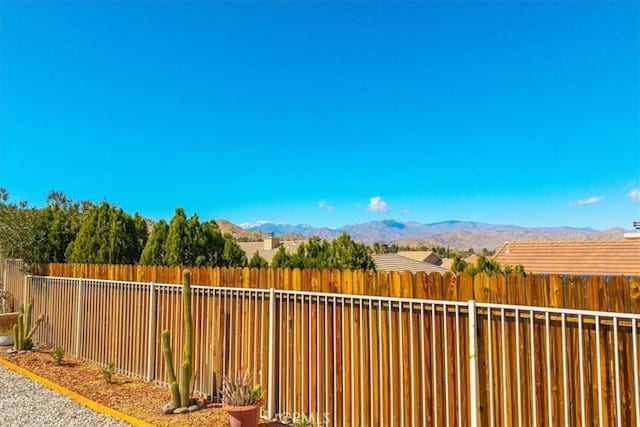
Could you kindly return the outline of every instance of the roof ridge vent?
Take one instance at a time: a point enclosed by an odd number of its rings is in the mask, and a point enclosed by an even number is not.
[[[640,239],[640,221],[634,221],[633,224],[635,231],[630,233],[625,233],[623,236],[624,239]]]

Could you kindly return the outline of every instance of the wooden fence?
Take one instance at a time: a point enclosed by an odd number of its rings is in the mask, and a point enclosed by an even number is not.
[[[367,425],[470,425],[475,413],[481,425],[640,425],[639,345],[640,315],[640,277],[485,276],[395,273],[327,270],[191,268],[194,287],[194,327],[197,369],[196,390],[215,395],[221,375],[248,368],[266,391],[271,415],[305,413],[336,426]],[[51,345],[63,345],[86,360],[102,364],[114,359],[120,372],[160,382],[166,381],[158,336],[163,328],[171,329],[175,358],[179,361],[181,342],[180,288],[156,283],[179,281],[180,267],[49,265],[33,272],[119,281],[57,279],[38,276],[24,282],[27,298],[36,298],[35,309],[47,315],[38,339]],[[472,388],[472,377],[477,378],[477,395]],[[477,358],[469,358],[473,347],[477,349]],[[148,283],[126,283],[144,278]],[[469,313],[478,316],[475,325]]]
[[[451,301],[467,301],[490,302],[548,307],[640,313],[640,277],[604,276],[556,276],[528,275],[525,279],[517,275],[505,276],[501,274],[488,277],[484,275],[453,274],[396,272],[351,271],[306,269],[261,269],[212,267],[188,267],[192,274],[192,283],[198,285],[310,291],[411,298],[426,298]],[[43,264],[31,266],[32,274],[48,276],[103,279],[110,280],[180,284],[182,267],[91,264]]]

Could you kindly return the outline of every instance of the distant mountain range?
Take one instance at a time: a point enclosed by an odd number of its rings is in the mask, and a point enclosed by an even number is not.
[[[308,225],[276,224],[263,221],[253,224],[243,224],[248,230],[234,225],[232,235],[243,240],[257,240],[272,233],[277,236],[294,237],[309,237],[314,235],[330,240],[346,231],[354,240],[368,244],[376,242],[393,243],[405,246],[436,245],[462,249],[471,248],[477,251],[484,249],[494,250],[506,241],[570,240],[574,241],[591,240],[620,240],[626,230],[621,228],[616,228],[600,231],[589,228],[559,227],[525,227],[513,225],[500,225],[469,221],[449,221],[427,224],[416,222],[403,222],[392,220],[384,220],[344,226],[334,229],[325,227],[319,228]],[[220,225],[220,221],[233,225],[223,220],[216,220]],[[260,234],[244,235],[245,232]]]

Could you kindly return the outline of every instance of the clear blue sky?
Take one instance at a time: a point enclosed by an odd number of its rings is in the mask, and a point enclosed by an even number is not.
[[[535,226],[628,227],[640,217],[640,3],[636,1],[505,2],[259,1],[254,2],[78,1],[17,2],[2,0],[0,4],[0,184],[17,200],[43,205],[50,189],[62,190],[73,199],[109,200],[132,213],[137,211],[154,219],[169,218],[178,205],[204,219],[225,218],[237,223],[262,219],[333,227],[379,219],[432,222],[454,219]]]

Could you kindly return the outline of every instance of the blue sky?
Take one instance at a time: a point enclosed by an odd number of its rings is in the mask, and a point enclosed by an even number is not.
[[[205,219],[224,218],[238,223],[265,220],[331,227],[388,218],[404,221],[434,222],[454,219],[535,226],[626,227],[640,218],[640,3],[633,1],[580,2],[308,1],[207,2],[123,1],[16,2],[0,1],[0,186],[7,188],[14,201],[24,199],[41,206],[49,190],[61,190],[76,199],[106,200],[155,219],[170,218],[177,205]]]

